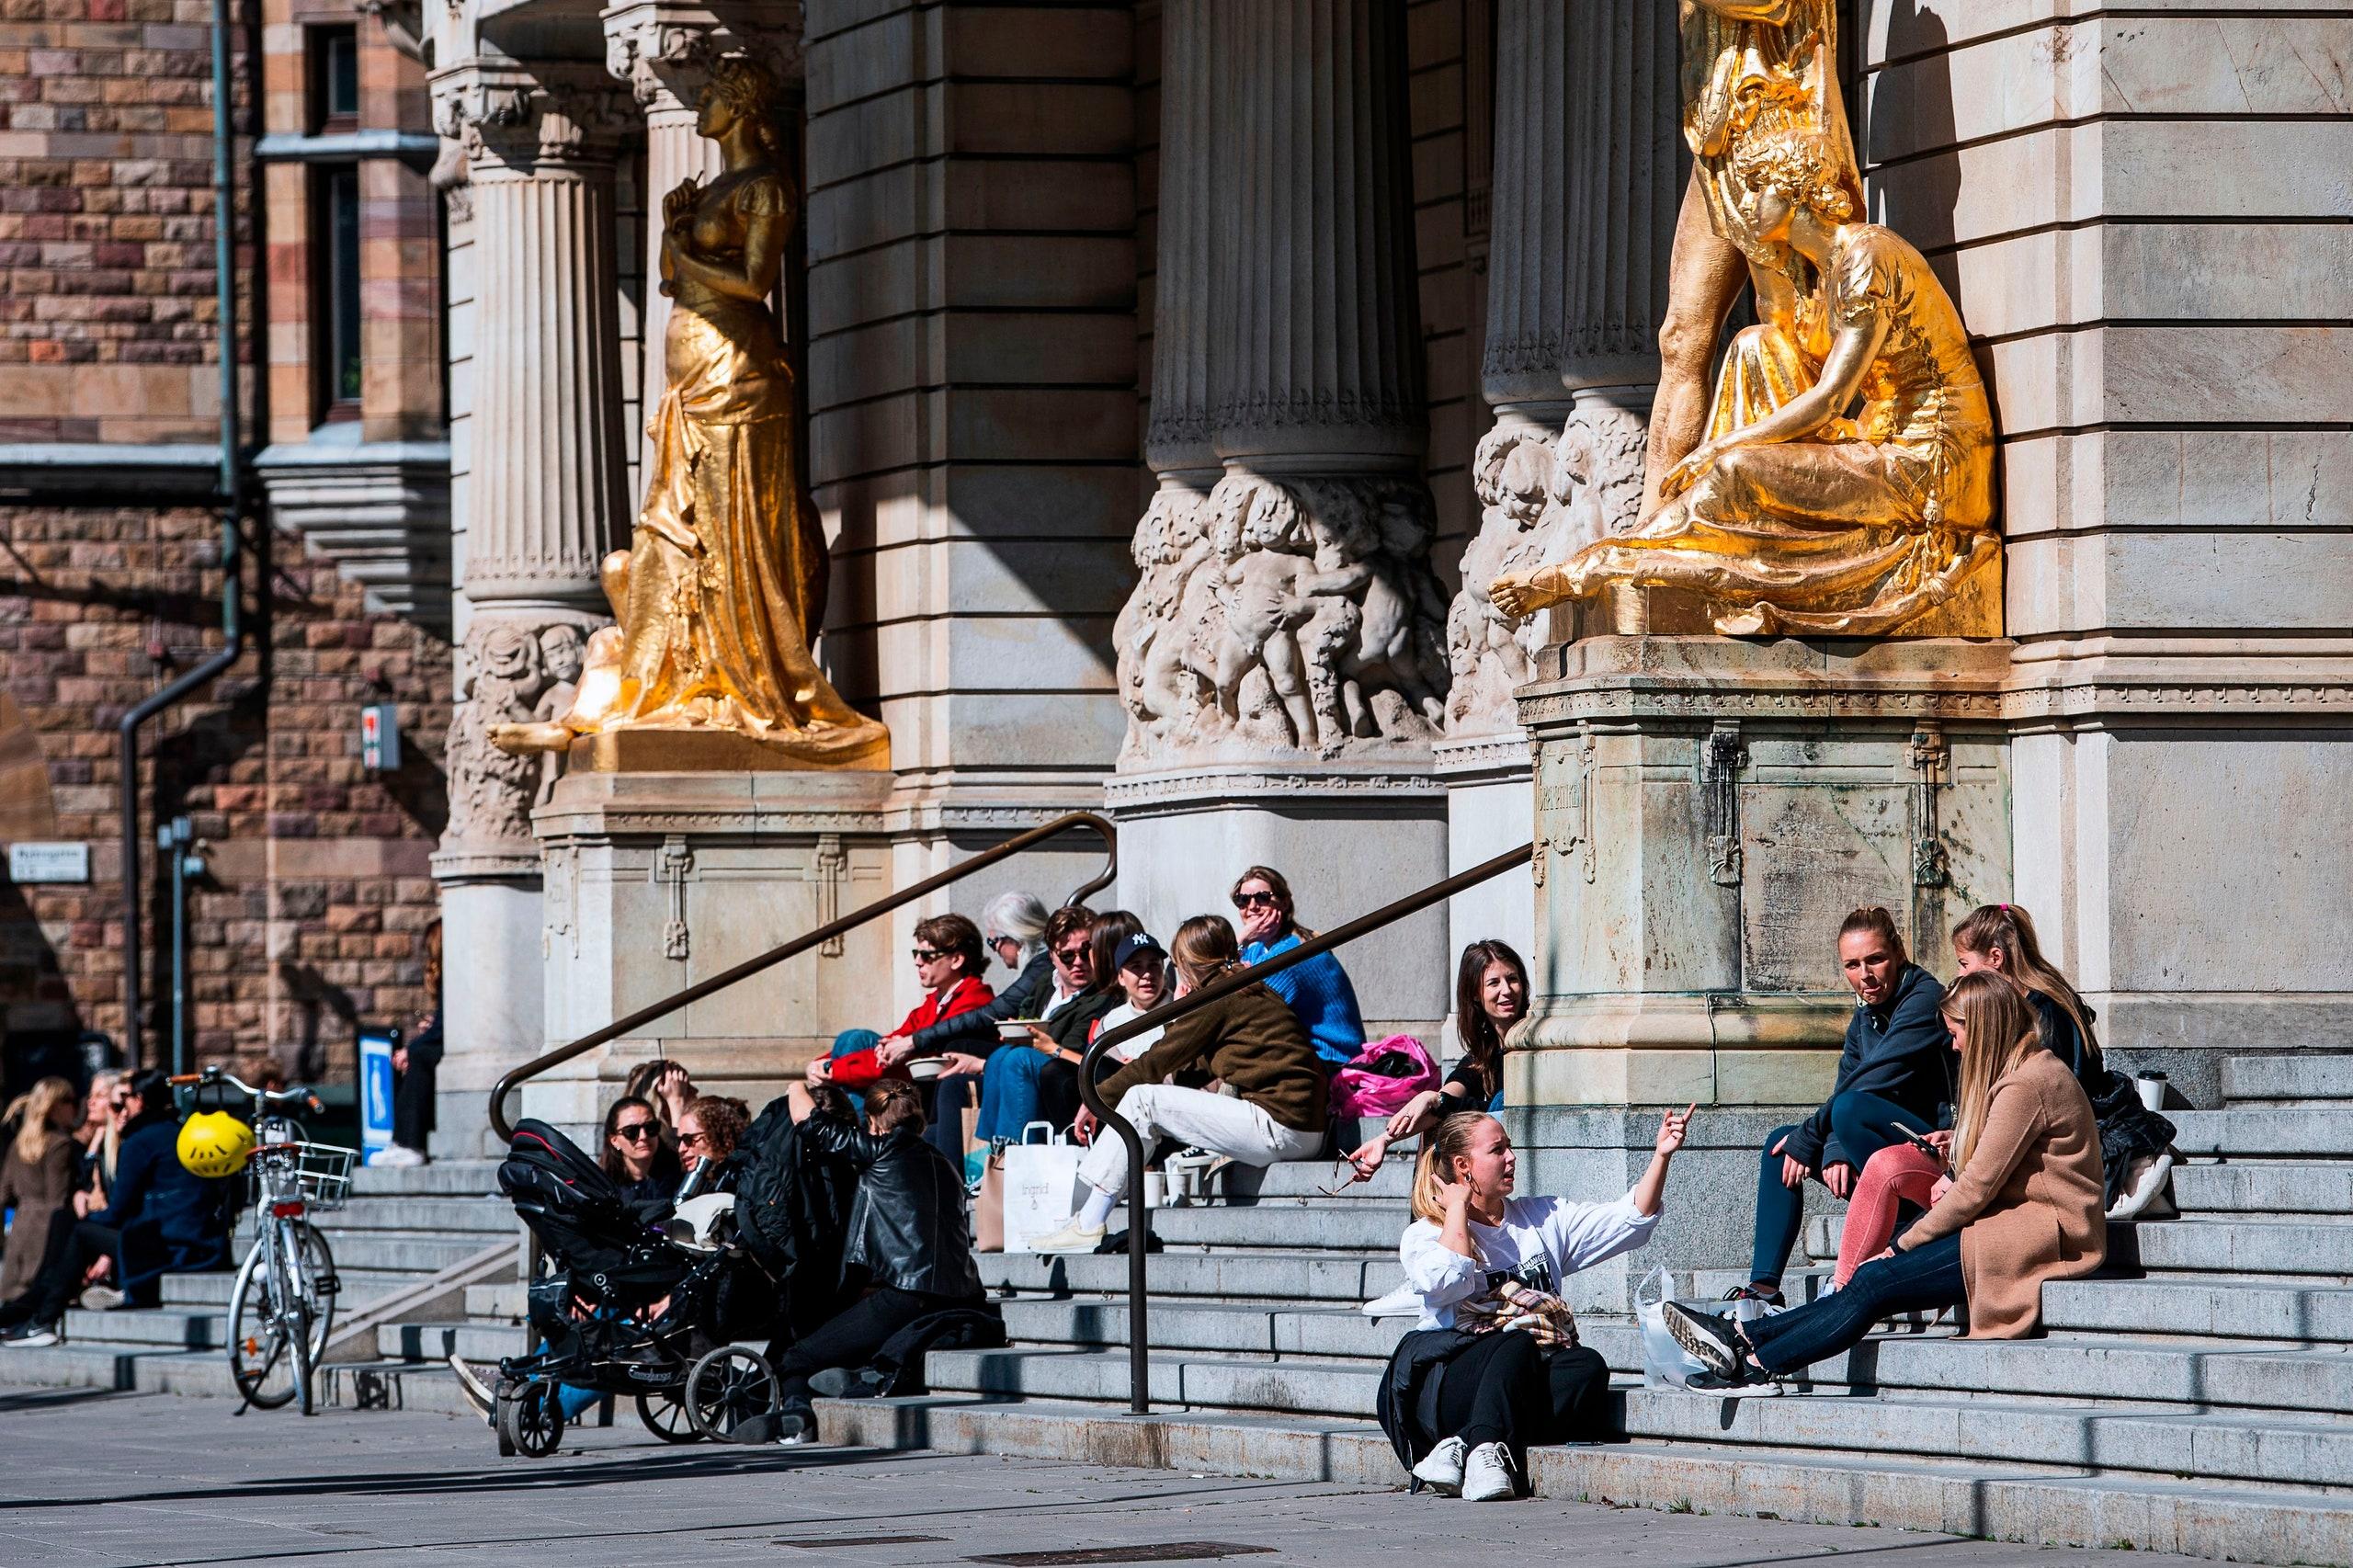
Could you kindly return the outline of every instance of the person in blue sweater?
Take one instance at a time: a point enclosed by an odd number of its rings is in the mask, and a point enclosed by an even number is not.
[[[1319,1057],[1331,1068],[1346,1063],[1358,1052],[1366,1040],[1357,994],[1336,955],[1327,951],[1267,978],[1265,983],[1290,1007],[1307,1031]],[[1242,963],[1252,966],[1293,949],[1314,934],[1296,924],[1293,897],[1285,877],[1268,867],[1252,866],[1235,881],[1231,895],[1240,926]]]
[[[1899,1140],[1898,1126],[1924,1134],[1938,1128],[1942,1109],[1955,1100],[1948,1032],[1939,1015],[1945,987],[1932,975],[1909,960],[1903,938],[1887,909],[1870,905],[1852,911],[1841,926],[1837,946],[1842,973],[1857,998],[1832,1096],[1804,1121],[1768,1133],[1761,1156],[1751,1281],[1728,1292],[1728,1299],[1751,1298],[1779,1305],[1781,1276],[1802,1224],[1803,1184],[1809,1178],[1819,1180],[1842,1202],[1852,1193],[1857,1176],[1871,1155]]]
[[[25,1293],[0,1305],[0,1326],[13,1345],[55,1344],[56,1323],[87,1284],[101,1259],[119,1282],[123,1305],[153,1305],[164,1274],[221,1268],[228,1264],[233,1187],[232,1180],[198,1177],[180,1163],[177,1152],[178,1121],[164,1074],[151,1071],[137,1075],[131,1087],[141,1108],[123,1133],[106,1206],[62,1211],[52,1225],[40,1273]]]

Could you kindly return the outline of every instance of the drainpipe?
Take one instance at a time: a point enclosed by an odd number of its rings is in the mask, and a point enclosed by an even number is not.
[[[211,29],[218,359],[220,368],[219,460],[222,646],[217,653],[131,709],[120,722],[120,825],[126,1061],[135,1070],[145,1062],[142,1024],[141,848],[138,731],[143,723],[226,672],[242,655],[240,520],[242,495],[234,269],[233,97],[230,55],[231,0],[214,0]]]

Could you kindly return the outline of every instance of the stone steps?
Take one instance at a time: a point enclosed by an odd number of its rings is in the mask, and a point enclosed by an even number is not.
[[[2353,1055],[2285,1054],[2227,1058],[2222,1062],[2221,1084],[2225,1098],[2234,1107],[2255,1104],[2291,1106],[2336,1101],[2353,1108]]]
[[[1149,1276],[1154,1295],[1254,1299],[1355,1305],[1388,1291],[1403,1280],[1392,1233],[1387,1251],[1349,1256],[1310,1256],[1275,1253],[1165,1253],[1150,1257]],[[977,1259],[983,1284],[991,1290],[1009,1285],[1026,1294],[1124,1294],[1128,1278],[1128,1258],[1115,1255],[1046,1256],[1028,1254],[981,1254]]]
[[[2177,1128],[2176,1151],[2190,1157],[2251,1157],[2264,1159],[2353,1158],[2353,1108],[2289,1106],[2195,1111],[2169,1110],[2165,1114]]]
[[[2137,1335],[2336,1344],[2353,1340],[2353,1288],[2223,1277],[2181,1275],[2131,1281],[2096,1279],[2047,1283],[2042,1293],[2045,1325],[2053,1333],[2109,1332]]]
[[[413,1167],[359,1166],[353,1173],[353,1199],[497,1196],[496,1170],[500,1161],[437,1161],[427,1165]]]
[[[226,1309],[233,1295],[237,1272],[233,1269],[204,1273],[165,1275],[160,1286],[160,1302],[166,1307]],[[338,1312],[369,1302],[426,1277],[417,1271],[358,1269],[345,1266],[338,1254],[337,1277],[343,1289],[338,1302]]]
[[[500,1358],[526,1354],[531,1347],[522,1328],[510,1324],[467,1322],[382,1324],[377,1331],[377,1352],[384,1360],[441,1362],[454,1352],[470,1360],[496,1363]]]
[[[314,1214],[311,1221],[333,1240],[347,1234],[362,1234],[383,1231],[484,1235],[484,1244],[501,1234],[513,1234],[518,1223],[512,1204],[503,1197],[400,1196],[354,1201],[344,1208]],[[250,1210],[241,1219],[235,1233],[239,1245],[249,1243],[254,1230]]]
[[[2217,1484],[2185,1485],[2171,1477],[2074,1472],[1972,1461],[1695,1443],[1636,1443],[1530,1449],[1529,1483],[1542,1497],[1982,1537],[2034,1545],[2099,1545],[2281,1563],[2353,1562],[2353,1501],[2338,1491]],[[1129,1414],[1065,1404],[978,1405],[956,1398],[820,1403],[820,1425],[831,1441],[957,1453],[987,1453],[1365,1485],[1396,1484],[1398,1463],[1384,1437],[1368,1423],[1245,1415]]]
[[[2337,1215],[2353,1217],[2353,1164],[2244,1162],[2177,1165],[2171,1178],[2176,1204],[2187,1215]]]

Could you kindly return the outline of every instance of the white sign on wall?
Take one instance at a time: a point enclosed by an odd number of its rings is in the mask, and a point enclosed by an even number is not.
[[[91,881],[88,843],[32,841],[10,844],[8,847],[9,877],[16,883],[86,883]]]

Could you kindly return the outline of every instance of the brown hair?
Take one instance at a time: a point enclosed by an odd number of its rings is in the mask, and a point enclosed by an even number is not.
[[[1510,946],[1499,940],[1489,939],[1470,943],[1463,950],[1459,963],[1456,994],[1458,1036],[1465,1056],[1483,1085],[1489,1100],[1501,1084],[1503,1038],[1482,1006],[1484,971],[1492,963],[1503,962],[1518,972],[1524,989],[1529,983],[1526,964]]]
[[[1458,1114],[1445,1118],[1422,1134],[1422,1148],[1416,1161],[1411,1191],[1411,1205],[1414,1217],[1442,1226],[1446,1215],[1439,1188],[1452,1181],[1452,1160],[1469,1153],[1471,1137],[1483,1124],[1494,1123],[1495,1118],[1483,1114]]]
[[[427,994],[428,1004],[437,1013],[440,1008],[444,979],[444,940],[442,921],[437,917],[424,928],[422,940],[423,951],[423,986]]]
[[[2046,995],[2069,1016],[2077,1029],[2087,1062],[2097,1062],[2099,1050],[2093,1028],[2094,1014],[2063,973],[2044,957],[2031,918],[2024,909],[2007,904],[1981,905],[1954,928],[1951,938],[1955,950],[1979,955],[1999,955],[1999,971],[2029,992]]]
[[[705,1139],[704,1157],[716,1161],[733,1153],[748,1122],[748,1108],[744,1101],[732,1097],[705,1095],[698,1097],[688,1106],[686,1114],[692,1115],[701,1125]]]
[[[2029,1052],[2040,1048],[2039,1021],[2022,986],[1997,973],[1983,971],[1960,977],[1946,994],[1939,1012],[1962,1023],[1964,1032],[1960,1077],[1960,1097],[1953,1140],[1952,1168],[1957,1174],[1965,1170],[1983,1126],[1994,1086]]]
[[[1075,932],[1089,927],[1096,917],[1093,912],[1083,905],[1072,904],[1057,909],[1047,922],[1044,932],[1044,941],[1050,951],[1060,947],[1067,937]]]
[[[1866,933],[1875,936],[1884,942],[1899,965],[1910,962],[1905,942],[1892,915],[1883,906],[1870,905],[1855,908],[1843,921],[1838,933],[1840,943],[1848,934]]]
[[[1179,926],[1170,945],[1171,958],[1188,985],[1197,989],[1239,965],[1239,946],[1232,925],[1220,915],[1207,915],[1190,917]]]
[[[1116,990],[1119,986],[1115,960],[1119,947],[1130,937],[1142,933],[1145,928],[1140,917],[1129,911],[1114,910],[1098,915],[1090,926],[1094,980],[1092,989],[1096,991]]]
[[[68,1133],[51,1125],[51,1115],[60,1104],[71,1105],[77,1099],[71,1081],[60,1076],[47,1076],[37,1081],[30,1089],[8,1105],[0,1121],[18,1120],[13,1149],[18,1160],[28,1166],[37,1165],[46,1153],[52,1139],[66,1138]]]
[[[621,1112],[633,1107],[647,1112],[655,1131],[654,1146],[648,1153],[658,1155],[662,1147],[662,1124],[657,1110],[648,1099],[636,1095],[623,1095],[609,1107],[604,1118],[598,1154],[600,1166],[608,1176],[619,1180],[627,1179],[626,1167],[613,1143]]]
[[[1265,866],[1252,866],[1237,878],[1230,891],[1229,899],[1238,907],[1242,889],[1248,881],[1256,881],[1264,882],[1276,898],[1283,917],[1283,929],[1287,932],[1295,930],[1304,937],[1312,938],[1317,933],[1300,925],[1296,918],[1294,896],[1288,881],[1280,872]]]
[[[920,1136],[926,1125],[919,1094],[912,1084],[885,1078],[864,1091],[866,1115],[872,1131],[878,1135],[887,1135],[903,1128]]]
[[[944,954],[961,957],[965,961],[960,974],[967,977],[982,973],[985,963],[984,950],[979,928],[967,916],[951,913],[927,918],[917,923],[914,929],[915,940]]]

